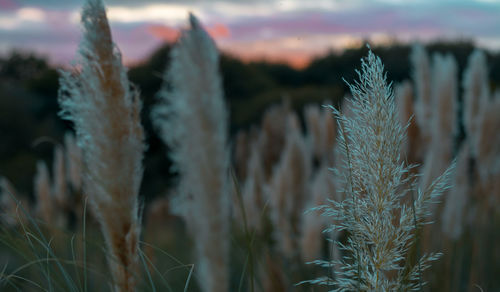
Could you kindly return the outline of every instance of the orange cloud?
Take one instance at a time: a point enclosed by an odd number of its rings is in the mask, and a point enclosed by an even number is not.
[[[170,42],[175,42],[180,34],[179,30],[168,26],[162,25],[149,25],[148,28],[148,32],[152,34],[156,38]],[[230,31],[228,27],[219,23],[217,23],[209,27],[205,27],[208,33],[213,39],[217,39],[226,38],[230,36]]]
[[[181,33],[176,29],[167,26],[161,25],[152,25],[148,27],[148,31],[156,38],[170,42],[175,42]]]
[[[241,42],[227,41],[223,41],[219,42],[219,46],[222,50],[247,62],[256,61],[263,61],[275,63],[286,63],[297,69],[301,69],[309,65],[312,59],[322,53],[321,51],[315,49],[313,45],[312,50],[308,44],[309,43],[303,43],[295,38],[278,38],[278,39],[259,41],[245,41]]]
[[[226,51],[235,56],[246,62],[261,61],[273,63],[285,63],[296,69],[302,69],[308,66],[311,62],[314,56],[306,52],[295,52],[297,53],[289,52],[270,52],[266,54],[260,53],[250,53],[242,51],[226,50]]]
[[[220,23],[216,23],[211,27],[206,27],[207,31],[212,38],[217,39],[230,37],[230,32],[229,28],[225,25]]]

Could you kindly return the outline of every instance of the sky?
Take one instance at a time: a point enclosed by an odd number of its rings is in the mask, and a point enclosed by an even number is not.
[[[478,46],[495,51],[500,50],[500,0],[303,0],[105,0],[114,40],[121,51],[125,62],[131,64],[139,62],[147,57],[162,44],[175,41],[182,29],[186,28],[188,12],[192,12],[197,16],[222,50],[246,60],[264,59],[269,61],[286,62],[298,68],[303,67],[313,58],[328,53],[362,45],[363,40],[368,40],[372,45],[387,44],[397,40],[403,42],[466,39],[472,39]],[[75,57],[81,35],[80,10],[83,0],[0,0],[0,54],[6,54],[14,50],[33,51],[46,57],[54,64],[70,64]]]

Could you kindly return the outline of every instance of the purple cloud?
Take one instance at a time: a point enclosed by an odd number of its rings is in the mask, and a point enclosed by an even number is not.
[[[349,1],[301,1],[297,0],[241,1],[212,1],[209,6],[205,1],[162,1],[152,0],[139,2],[108,0],[108,11],[114,11],[111,25],[115,40],[127,61],[133,62],[145,57],[166,39],[174,39],[174,32],[185,24],[184,15],[190,10],[198,14],[221,47],[246,57],[254,55],[249,50],[268,56],[299,56],[302,61],[313,55],[328,51],[331,47],[338,48],[352,45],[357,39],[386,36],[408,41],[415,39],[426,40],[441,37],[470,37],[491,48],[500,49],[500,4],[457,1],[442,2],[424,1],[417,4],[377,2]],[[21,2],[10,0],[0,0],[0,52],[7,52],[15,47],[47,54],[55,63],[66,63],[73,58],[80,36],[78,12],[80,1],[69,0],[58,6],[62,2],[53,0],[28,0]],[[134,20],[128,21],[126,16],[134,14]],[[171,14],[163,14],[163,9]],[[138,17],[137,12],[143,13]]]

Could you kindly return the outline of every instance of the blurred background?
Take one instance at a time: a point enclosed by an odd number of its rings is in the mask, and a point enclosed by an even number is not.
[[[443,141],[453,140],[453,151],[440,166],[447,165],[473,134],[466,135],[463,118],[464,73],[485,70],[487,75],[479,79],[487,83],[488,100],[498,108],[500,77],[500,1],[490,0],[463,1],[429,0],[406,1],[402,0],[235,0],[231,1],[175,0],[106,0],[105,2],[114,40],[121,52],[131,81],[140,89],[144,104],[142,120],[145,127],[148,147],[144,162],[145,171],[140,193],[147,207],[160,215],[145,215],[146,220],[163,220],[169,204],[150,204],[153,200],[165,198],[176,183],[167,155],[168,149],[161,141],[151,123],[150,112],[162,83],[162,75],[169,62],[169,52],[187,22],[188,13],[192,12],[199,18],[221,51],[220,66],[226,101],[230,111],[230,131],[235,172],[242,185],[250,181],[252,141],[260,139],[259,149],[265,173],[262,189],[273,186],[279,164],[289,139],[285,133],[291,120],[302,144],[313,149],[323,133],[325,149],[308,150],[309,176],[303,182],[307,195],[313,177],[319,177],[322,170],[331,165],[335,126],[330,114],[320,113],[322,104],[340,105],[350,91],[342,78],[350,82],[357,78],[355,71],[366,54],[368,44],[384,63],[388,79],[397,86],[396,98],[410,105],[403,113],[404,122],[415,113],[411,105],[422,95],[418,91],[423,80],[415,75],[426,70],[419,67],[419,60],[427,60],[428,82],[435,100],[445,95],[448,87],[459,106],[441,107],[438,114],[451,119],[456,126],[440,128]],[[0,0],[0,176],[7,177],[22,198],[34,202],[33,180],[38,160],[45,161],[54,174],[56,146],[65,144],[64,136],[73,126],[58,117],[58,70],[73,67],[81,35],[79,10],[84,1],[70,0]],[[466,186],[457,184],[469,197],[454,207],[439,206],[435,220],[439,221],[442,209],[450,209],[451,222],[458,222],[460,230],[443,243],[434,235],[448,227],[440,224],[422,234],[424,250],[442,250],[446,257],[436,266],[437,274],[430,273],[431,291],[473,291],[477,284],[486,291],[498,291],[500,284],[497,276],[500,263],[499,232],[500,220],[498,170],[481,166],[480,159],[467,156],[460,164],[466,175],[455,180],[467,181]],[[303,267],[304,259],[292,260],[281,254],[272,238],[272,219],[259,231],[270,277],[282,281],[266,291],[289,291],[295,288],[293,284],[322,274]],[[432,148],[422,136],[431,130],[419,125],[409,129],[409,144],[406,154],[410,163],[424,163],[424,167],[415,171],[425,173],[426,152]],[[166,249],[188,261],[183,240],[187,241],[182,224],[176,221],[175,227],[158,226],[159,230],[168,229]],[[499,120],[490,110],[491,126],[478,127],[483,144],[489,144],[487,137],[497,141]],[[232,270],[233,287],[238,281],[244,257],[244,250],[232,259],[238,268]],[[484,50],[486,62],[476,71],[470,57],[476,49]],[[439,73],[445,54],[453,57],[457,69]],[[500,157],[500,146],[497,142],[488,149],[485,161]],[[425,50],[422,59],[410,59],[418,42]],[[327,255],[326,241],[320,239],[319,254]],[[481,167],[488,170],[484,184],[480,177]],[[451,82],[441,86],[434,75]],[[318,152],[324,151],[327,158],[323,161]],[[293,232],[300,233],[297,223]],[[316,237],[321,238],[321,227]],[[273,262],[277,257],[285,260]]]
[[[105,1],[114,39],[123,54],[123,59],[129,68],[129,78],[140,88],[145,105],[143,120],[147,128],[149,147],[142,193],[148,196],[160,194],[165,186],[164,181],[168,174],[168,162],[165,157],[165,151],[151,127],[149,109],[160,86],[162,73],[168,62],[168,52],[171,45],[177,38],[181,29],[187,25],[187,16],[190,11],[197,15],[215,40],[222,53],[221,68],[227,102],[231,111],[231,133],[256,123],[269,105],[288,97],[295,110],[307,103],[320,103],[329,99],[336,105],[346,92],[347,87],[341,79],[352,80],[361,57],[366,54],[365,43],[369,43],[385,63],[389,79],[398,82],[409,78],[411,73],[409,55],[412,42],[425,43],[429,52],[448,52],[454,55],[458,64],[460,77],[470,53],[477,47],[487,50],[490,80],[494,88],[500,81],[500,1],[487,0],[467,1],[400,1],[322,0],[306,1],[294,0],[174,1],[170,0],[118,1]],[[51,159],[53,144],[62,142],[62,134],[71,127],[57,116],[58,69],[72,66],[80,38],[79,13],[82,1],[30,0],[0,0],[0,174],[5,175],[24,193],[31,194],[36,159]]]

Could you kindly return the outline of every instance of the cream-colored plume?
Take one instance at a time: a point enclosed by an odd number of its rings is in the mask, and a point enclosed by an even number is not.
[[[145,148],[143,128],[140,121],[141,101],[138,93],[127,79],[126,71],[121,62],[121,56],[113,42],[104,6],[101,0],[86,0],[81,15],[81,20],[84,30],[78,53],[79,69],[75,72],[62,72],[59,102],[62,109],[61,116],[73,122],[76,130],[78,144],[83,150],[83,158],[85,165],[84,182],[84,191],[102,228],[107,247],[114,289],[121,292],[135,291],[139,264],[138,245],[141,226],[138,216],[139,212],[138,194],[143,172],[142,161]]]
[[[194,16],[190,15],[190,29],[183,31],[178,43],[171,52],[171,65],[165,72],[165,83],[159,94],[161,102],[154,110],[153,118],[162,138],[171,148],[170,156],[180,176],[178,195],[171,205],[176,211],[182,215],[194,240],[197,254],[197,263],[194,271],[198,273],[199,286],[204,292],[223,292],[229,290],[229,229],[230,225],[229,168],[228,127],[227,123],[228,115],[224,100],[219,68],[219,54],[213,41]]]
[[[270,186],[271,219],[274,227],[274,237],[278,243],[279,248],[287,257],[292,257],[298,252],[299,244],[299,231],[303,208],[306,201],[307,184],[311,174],[311,154],[306,144],[298,123],[298,117],[294,114],[289,114],[288,123],[286,130],[286,143],[279,164],[274,168]]]

